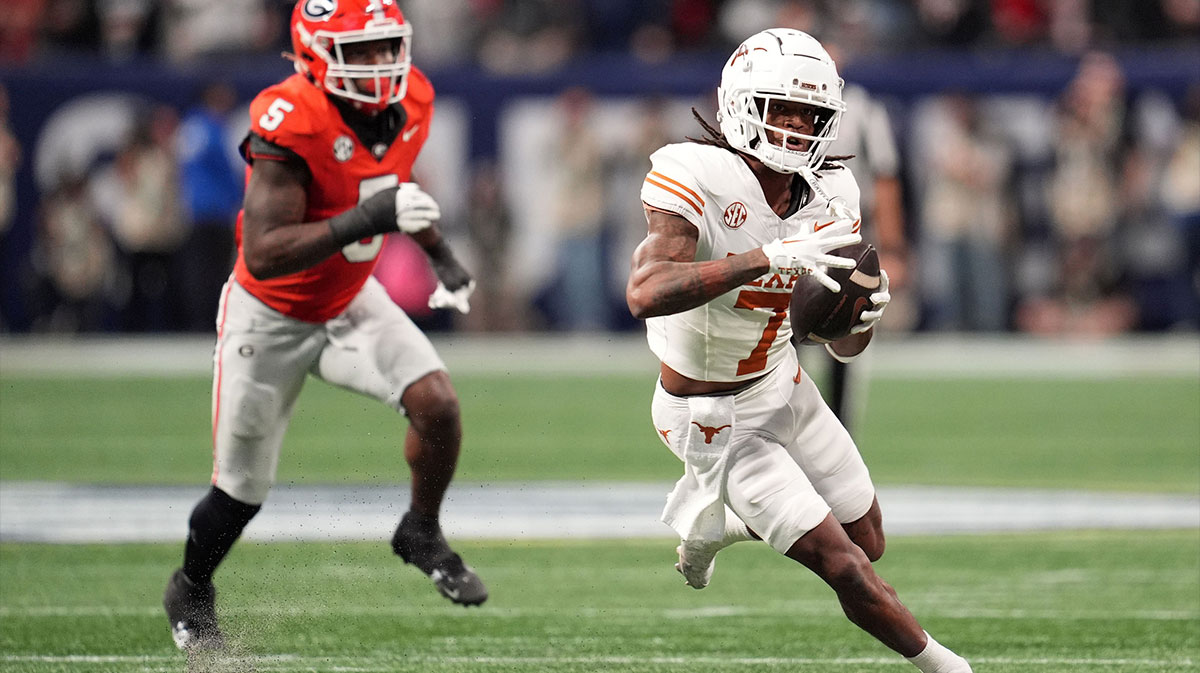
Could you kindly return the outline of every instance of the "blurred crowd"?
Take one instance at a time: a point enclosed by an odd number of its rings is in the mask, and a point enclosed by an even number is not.
[[[770,25],[801,28],[823,39],[841,62],[864,55],[928,48],[1039,47],[1079,56],[1072,80],[1054,95],[948,92],[904,100],[877,95],[851,82],[845,94],[850,107],[834,155],[848,156],[863,191],[865,219],[893,279],[894,302],[884,326],[895,331],[1016,331],[1037,334],[1194,330],[1200,325],[1200,75],[1183,97],[1146,87],[1132,92],[1110,46],[1195,41],[1200,34],[1200,2],[1193,0],[828,0],[413,0],[399,3],[416,27],[415,60],[424,70],[469,63],[503,74],[537,75],[596,51],[625,52],[638,61],[661,62],[687,52],[726,53],[744,37]],[[502,129],[497,157],[472,157],[468,192],[446,231],[461,242],[481,283],[471,314],[455,319],[428,311],[406,285],[428,286],[431,277],[404,245],[389,243],[379,272],[394,296],[424,327],[478,330],[620,330],[638,327],[624,308],[623,293],[630,252],[645,232],[638,194],[653,149],[700,133],[690,109],[714,120],[711,92],[693,101],[655,97],[613,101],[581,86],[559,91]],[[96,99],[86,109],[94,123],[112,111],[114,146],[80,167],[67,162],[40,179],[35,232],[22,287],[34,331],[212,331],[219,289],[230,269],[244,168],[235,148],[245,128],[244,100],[224,82],[200,86],[189,106]],[[33,65],[82,54],[118,60],[150,57],[186,64],[220,56],[277,55],[288,48],[287,25],[293,3],[281,0],[9,0],[0,36],[0,60]],[[13,176],[30,167],[29,152],[6,130],[0,133],[0,237],[13,225]],[[0,89],[0,119],[7,130],[8,102]]]
[[[582,54],[600,51],[625,51],[647,61],[661,61],[679,52],[731,49],[763,25],[792,26],[834,41],[856,52],[895,51],[934,46],[964,47],[1045,46],[1074,54],[1099,46],[1193,40],[1200,34],[1200,5],[1189,0],[401,0],[401,8],[421,32],[414,45],[416,59],[430,67],[472,61],[501,72],[546,71]],[[117,61],[148,53],[184,63],[203,57],[277,52],[288,47],[288,22],[294,3],[289,0],[6,0],[5,21],[0,23],[0,60],[24,62],[80,52]]]

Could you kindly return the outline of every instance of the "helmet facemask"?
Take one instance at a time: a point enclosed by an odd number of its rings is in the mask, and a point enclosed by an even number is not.
[[[805,168],[815,169],[823,162],[832,141],[836,139],[842,111],[845,107],[838,100],[835,105],[829,102],[802,95],[781,95],[746,92],[734,99],[735,108],[733,112],[746,130],[747,145],[753,155],[773,170],[789,173]],[[811,133],[770,124],[768,118],[772,103],[779,101],[804,104],[813,110],[813,120]],[[777,137],[775,141],[770,140],[773,132]],[[798,141],[794,146],[789,140]]]

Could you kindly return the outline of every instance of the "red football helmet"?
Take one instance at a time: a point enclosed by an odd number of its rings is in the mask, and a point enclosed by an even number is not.
[[[411,68],[411,29],[394,0],[298,0],[293,12],[291,30],[295,68],[327,93],[347,99],[364,111],[380,111],[404,98],[407,87],[407,75]],[[359,64],[347,63],[344,48],[352,43],[390,41],[394,62]],[[356,80],[371,80],[374,86],[357,84]]]

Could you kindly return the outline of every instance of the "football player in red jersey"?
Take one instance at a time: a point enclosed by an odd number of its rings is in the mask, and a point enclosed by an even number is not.
[[[224,642],[216,621],[213,573],[263,503],[274,480],[283,436],[303,383],[309,375],[384,402],[409,417],[404,453],[411,470],[411,502],[391,541],[394,552],[429,575],[441,593],[456,604],[479,605],[488,595],[478,576],[447,545],[438,522],[440,506],[455,469],[461,442],[459,403],[443,363],[429,341],[371,275],[386,234],[404,232],[424,248],[439,281],[429,305],[466,311],[474,282],[454,256],[438,229],[439,209],[435,201],[410,180],[412,166],[429,131],[435,94],[429,80],[410,63],[411,29],[393,0],[300,0],[294,9],[291,26],[296,74],[262,91],[250,104],[251,128],[241,150],[249,166],[244,204],[237,223],[238,256],[232,276],[223,290],[217,321],[212,410],[214,455],[212,488],[191,513],[183,563],[168,583],[163,599],[175,642],[181,649],[219,648]]]

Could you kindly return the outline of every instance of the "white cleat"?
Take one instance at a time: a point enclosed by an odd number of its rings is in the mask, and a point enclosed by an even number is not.
[[[675,566],[676,570],[684,576],[686,584],[697,590],[705,588],[709,583],[715,567],[715,554],[727,545],[720,542],[691,542],[684,540],[676,549],[679,559]]]

